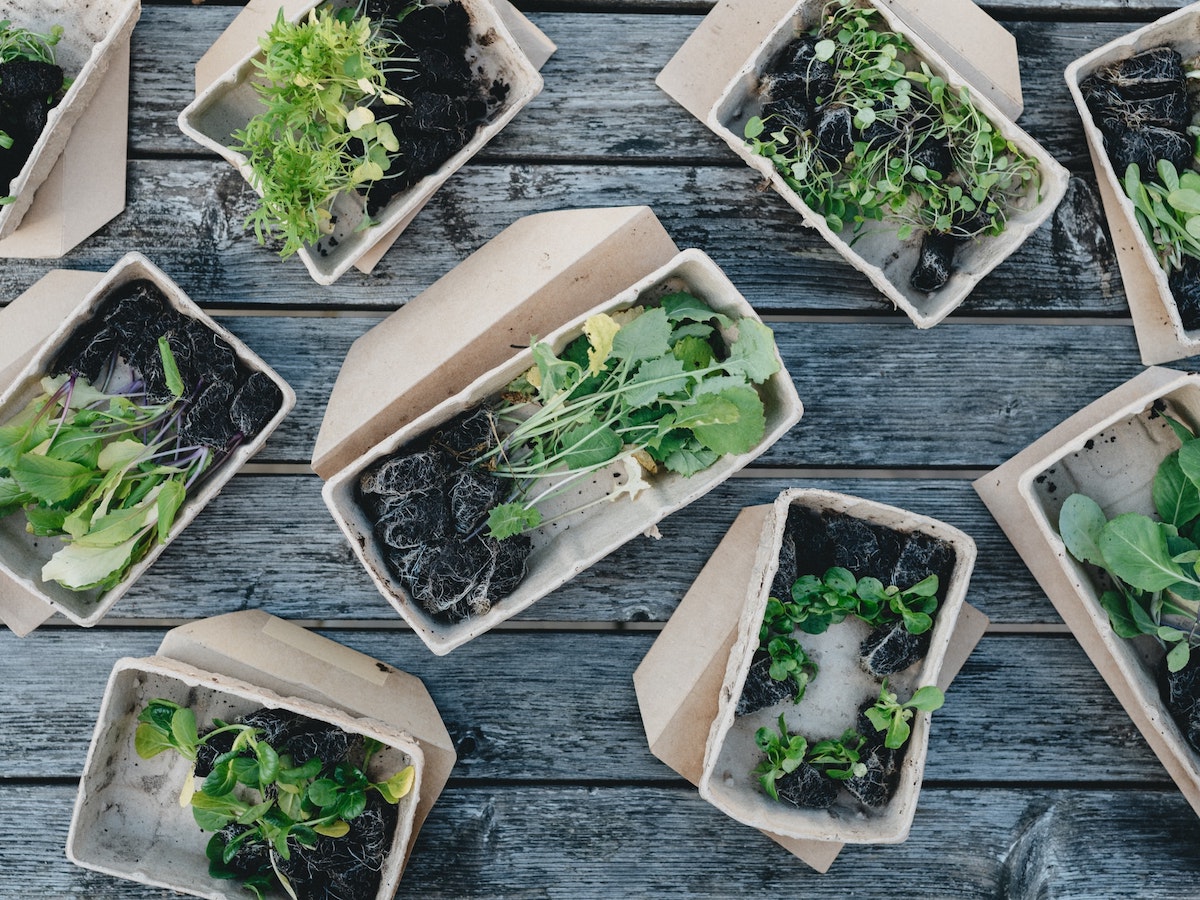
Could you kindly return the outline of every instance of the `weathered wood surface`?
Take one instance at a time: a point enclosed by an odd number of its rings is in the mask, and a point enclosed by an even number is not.
[[[472,781],[662,782],[674,774],[648,751],[630,676],[657,635],[547,632],[497,634],[436,660],[412,634],[339,629],[324,634],[425,680],[455,742],[459,758],[454,777]],[[1068,635],[995,635],[986,637],[948,693],[947,704],[934,717],[926,776],[936,782],[1083,784],[1165,784],[1168,777],[1073,638]],[[0,734],[0,773],[7,778],[72,778],[80,773],[107,676],[118,657],[154,655],[163,631],[103,628],[83,642],[72,632],[52,628],[22,641],[0,632],[0,652],[5,660],[6,727]],[[60,730],[52,734],[40,727],[47,697],[54,697],[53,716]]]
[[[361,568],[320,498],[316,476],[239,476],[160,558],[153,567],[111,611],[105,621],[174,620],[202,617],[245,608],[261,608],[282,617],[327,621],[372,621],[385,628],[404,625]],[[1061,625],[1061,621],[966,480],[774,478],[735,478],[660,524],[661,540],[637,537],[514,619],[514,628],[522,622],[642,623],[666,621],[742,506],[769,503],[786,487],[815,487],[855,494],[939,518],[971,534],[980,549],[968,599],[999,623],[1012,626]],[[203,590],[197,591],[197,559],[203,572]]]
[[[1031,788],[951,788],[927,785],[910,836],[903,846],[847,847],[827,875],[816,875],[764,837],[733,822],[681,786],[502,785],[477,787],[452,783],[422,830],[397,898],[536,898],[691,897],[696,898],[875,897],[899,900],[1007,898],[1062,900],[1196,898],[1200,859],[1194,840],[1195,816],[1176,792],[1147,787],[1132,791]],[[0,829],[22,838],[0,844],[0,865],[8,875],[36,864],[47,897],[95,900],[163,900],[174,895],[73,867],[62,854],[74,793],[72,785],[0,785]]]
[[[806,410],[800,424],[755,463],[760,466],[865,467],[880,468],[943,467],[993,468],[1055,424],[1140,371],[1132,328],[1123,324],[1056,325],[951,320],[924,333],[899,322],[772,322],[782,357]],[[252,316],[221,319],[296,389],[300,402],[263,449],[262,461],[307,463],[339,365],[352,341],[378,321],[356,317],[326,319]]]
[[[424,833],[398,896],[441,898],[808,897],[1078,898],[1200,896],[1200,824],[971,489],[970,481],[1141,368],[1078,119],[1061,74],[1082,53],[1184,4],[1111,0],[1016,0],[984,6],[1015,32],[1022,57],[1027,129],[1073,172],[1070,191],[1060,210],[947,321],[928,333],[915,330],[714,137],[653,85],[654,75],[694,28],[712,0],[517,0],[560,46],[545,70],[547,89],[482,154],[448,182],[371,277],[352,272],[330,289],[314,285],[297,260],[280,262],[241,228],[253,198],[238,175],[182,136],[174,121],[190,94],[192,62],[235,14],[238,0],[147,0],[134,40],[128,211],[62,261],[6,260],[0,265],[0,304],[52,267],[104,269],[130,248],[144,251],[210,309],[247,311],[221,319],[297,387],[301,403],[249,471],[238,476],[95,630],[55,622],[22,641],[0,632],[0,897],[145,899],[174,895],[75,869],[62,854],[75,787],[108,671],[119,656],[150,654],[170,624],[248,607],[326,627],[325,634],[426,679],[459,749],[459,764]],[[807,410],[801,424],[748,470],[661,524],[661,541],[637,538],[502,628],[440,659],[431,655],[376,592],[321,503],[319,480],[305,469],[330,387],[350,342],[520,216],[549,209],[632,203],[651,204],[678,244],[707,250],[771,324]],[[765,503],[790,485],[841,489],[934,516],[968,531],[980,548],[969,597],[994,623],[934,720],[926,785],[911,838],[899,847],[848,848],[827,876],[817,876],[769,842],[719,814],[648,752],[632,688],[631,673],[742,505]]]

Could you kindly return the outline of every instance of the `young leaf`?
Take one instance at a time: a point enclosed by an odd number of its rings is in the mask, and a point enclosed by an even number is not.
[[[375,786],[386,802],[393,805],[409,794],[415,782],[415,769],[411,765],[402,769],[385,782]]]
[[[1200,492],[1194,482],[1184,474],[1179,459],[1179,450],[1164,459],[1156,472],[1152,488],[1152,495],[1155,507],[1163,521],[1180,527],[1200,515]]]
[[[625,401],[632,407],[646,406],[656,401],[661,397],[670,397],[686,390],[691,379],[684,371],[684,363],[673,354],[663,357],[644,361],[639,367],[637,373],[632,377],[624,394]]]
[[[945,699],[942,691],[934,685],[927,685],[917,690],[905,706],[923,711],[932,712],[942,707]]]
[[[173,745],[168,734],[159,727],[143,721],[135,730],[135,751],[142,758],[149,759],[166,750],[173,749]]]
[[[1186,667],[1190,659],[1190,653],[1191,649],[1187,641],[1183,641],[1172,648],[1167,655],[1166,661],[1169,672],[1177,672]]]
[[[314,826],[313,830],[321,835],[332,838],[339,838],[344,836],[350,832],[350,826],[345,820],[337,820],[328,824]]]
[[[732,373],[743,373],[752,382],[756,384],[764,382],[772,375],[779,371],[780,366],[776,351],[773,332],[769,327],[753,318],[747,317],[738,321],[738,336],[731,346],[729,358],[726,363],[726,369]]]
[[[186,496],[186,489],[183,483],[175,480],[163,481],[156,499],[158,541],[166,543],[176,515]]]
[[[661,308],[647,310],[623,326],[613,339],[612,356],[632,363],[664,356],[671,352],[670,341],[671,327],[668,321],[666,311]]]
[[[100,585],[119,572],[129,563],[140,537],[135,537],[114,547],[91,547],[77,543],[71,543],[55,553],[42,569],[42,580],[55,581],[72,590],[84,590]]]
[[[495,506],[489,513],[488,520],[489,535],[498,540],[517,535],[537,527],[542,519],[541,513],[534,507],[526,508],[521,502],[512,502]]]
[[[25,453],[16,464],[10,468],[9,474],[23,490],[35,496],[44,503],[54,504],[66,501],[86,488],[91,481],[92,473],[89,469],[76,463],[51,458],[31,453]]]
[[[1124,597],[1114,590],[1105,590],[1100,598],[1101,607],[1108,613],[1110,625],[1118,636],[1125,638],[1131,638],[1136,637],[1143,633],[1141,629],[1130,614],[1129,609],[1129,604]]]
[[[185,391],[185,386],[181,376],[173,353],[166,335],[159,337],[157,344],[163,367],[166,386],[174,398],[181,398]]]
[[[184,707],[175,711],[171,721],[171,732],[174,740],[184,754],[188,755],[189,751],[193,752],[199,740],[195,716],[191,709]]]
[[[1171,561],[1163,532],[1156,522],[1136,513],[1125,513],[1108,522],[1101,531],[1098,546],[1112,573],[1126,583],[1141,590],[1160,591],[1186,579],[1179,566]]]
[[[1107,567],[1099,546],[1099,541],[1102,530],[1107,523],[1107,518],[1097,503],[1088,496],[1076,493],[1069,496],[1062,506],[1059,517],[1058,530],[1069,551],[1076,559],[1101,567]]]
[[[609,427],[592,420],[565,429],[561,438],[562,454],[562,462],[573,470],[592,468],[600,466],[616,458],[621,452],[623,443],[620,437]]]

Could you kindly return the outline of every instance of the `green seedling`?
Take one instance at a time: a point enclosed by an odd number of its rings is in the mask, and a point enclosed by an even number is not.
[[[905,704],[899,704],[897,695],[887,689],[887,679],[882,684],[879,697],[874,705],[865,711],[865,715],[877,731],[885,733],[885,746],[893,750],[901,748],[907,741],[911,732],[910,723],[916,710],[932,712],[940,708],[944,703],[944,693],[933,684],[919,688]]]

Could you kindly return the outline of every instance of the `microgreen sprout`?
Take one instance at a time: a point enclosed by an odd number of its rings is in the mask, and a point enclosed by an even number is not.
[[[810,634],[820,634],[853,614],[873,627],[896,618],[902,619],[906,630],[913,634],[921,634],[932,628],[932,616],[937,606],[938,577],[933,573],[905,590],[893,585],[886,587],[877,578],[865,577],[857,580],[850,571],[841,567],[832,567],[823,576],[803,575],[792,584],[791,602],[781,603],[782,613],[799,629]]]
[[[415,780],[415,770],[410,764],[382,782],[371,782],[365,773],[372,757],[383,745],[368,737],[361,768],[345,760],[331,763],[314,756],[300,765],[265,739],[262,730],[251,725],[214,722],[214,728],[200,737],[194,712],[166,699],[154,699],[139,713],[134,746],[139,756],[148,760],[170,749],[194,764],[183,785],[179,804],[190,807],[200,829],[215,832],[206,849],[213,878],[240,878],[260,899],[275,879],[294,899],[298,894],[280,868],[280,860],[288,861],[298,847],[313,848],[319,837],[340,838],[351,832],[350,823],[364,812],[371,791],[393,806],[410,793]],[[215,755],[210,770],[198,787],[195,766],[201,747],[226,734],[234,735],[229,750]],[[259,870],[248,875],[229,867],[242,850],[256,847],[265,852],[268,859]],[[236,836],[229,838],[228,826],[238,826]]]
[[[897,237],[904,241],[916,227],[961,238],[1002,233],[1010,210],[1039,192],[1040,178],[1036,160],[1021,152],[975,105],[967,88],[955,89],[913,55],[913,47],[904,36],[881,26],[877,10],[858,6],[853,0],[835,0],[826,6],[816,36],[815,58],[832,66],[833,85],[819,101],[819,110],[844,110],[852,129],[846,154],[832,153],[822,144],[815,121],[798,121],[784,111],[749,118],[743,132],[753,152],[770,159],[787,184],[837,232],[850,227],[857,235],[868,222],[886,220],[897,224]],[[947,166],[932,149],[944,147]]]
[[[765,792],[776,801],[780,800],[777,782],[805,765],[813,766],[820,774],[838,781],[843,781],[864,775],[868,767],[860,761],[860,751],[865,742],[864,737],[849,729],[837,740],[827,739],[811,743],[802,735],[789,733],[783,714],[778,718],[778,732],[765,726],[756,730],[755,743],[766,756],[753,770]]]
[[[277,233],[283,240],[281,256],[287,257],[332,230],[331,204],[336,197],[386,177],[400,148],[389,121],[378,119],[372,108],[377,102],[393,107],[408,102],[387,87],[386,74],[411,62],[390,56],[392,45],[365,16],[355,17],[353,10],[335,11],[324,5],[296,24],[284,20],[282,9],[269,31],[260,41],[264,54],[253,62],[261,77],[253,83],[266,109],[233,135],[235,151],[244,154],[253,173],[253,183],[262,195],[260,204],[248,218],[260,242]]]
[[[537,505],[609,466],[624,466],[626,484],[592,502],[601,503],[626,495],[634,497],[648,484],[641,472],[655,473],[660,467],[687,477],[710,466],[723,455],[748,453],[764,436],[766,424],[764,404],[756,388],[779,369],[772,331],[750,316],[736,320],[716,312],[692,294],[680,292],[662,298],[660,305],[613,316],[601,313],[587,320],[583,335],[568,344],[559,357],[545,342],[533,343],[534,366],[509,386],[494,416],[505,431],[499,443],[474,462],[513,482],[512,499],[493,508],[488,519],[489,534],[499,540],[546,524]]]
[[[0,63],[23,59],[51,64],[56,64],[55,47],[60,41],[64,33],[62,25],[53,25],[47,33],[39,33],[13,25],[10,19],[0,20]]]
[[[1100,602],[1115,633],[1125,638],[1149,635],[1167,650],[1166,661],[1169,672],[1177,672],[1187,665],[1193,648],[1200,643],[1200,442],[1185,425],[1169,416],[1164,416],[1183,445],[1161,461],[1152,483],[1152,497],[1159,519],[1138,513],[1124,513],[1110,520],[1092,498],[1077,493],[1067,497],[1059,514],[1058,530],[1069,552],[1081,562],[1092,564],[1107,573],[1113,585],[1102,592]]]
[[[885,733],[884,746],[893,750],[901,748],[908,740],[911,730],[910,723],[916,710],[934,712],[944,704],[944,693],[934,685],[929,685],[919,688],[908,701],[902,704],[898,702],[898,695],[888,690],[886,678],[882,684],[879,697],[873,706],[865,710],[865,715],[877,731]]]
[[[1137,221],[1164,271],[1168,273],[1182,269],[1184,256],[1200,258],[1200,174],[1190,170],[1179,173],[1171,161],[1163,159],[1157,161],[1157,178],[1142,179],[1139,166],[1135,163],[1129,165],[1123,178],[1123,189],[1133,204]]]
[[[795,702],[799,703],[804,696],[808,683],[819,673],[817,665],[793,636],[795,625],[783,603],[772,597],[768,601],[763,623],[760,629],[760,648],[766,652],[770,658],[769,675],[771,679],[782,682],[791,679],[796,687]]]

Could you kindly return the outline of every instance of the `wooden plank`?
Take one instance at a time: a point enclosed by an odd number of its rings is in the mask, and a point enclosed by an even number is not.
[[[1191,851],[1197,820],[1178,794],[1168,790],[926,789],[909,840],[897,846],[848,847],[829,873],[820,876],[757,833],[733,822],[684,787],[461,786],[452,784],[439,800],[419,837],[398,895],[427,898],[693,897],[704,898],[803,896],[815,900],[853,896],[977,900],[982,897],[1101,898],[1197,898],[1200,856]],[[62,852],[75,791],[70,785],[0,785],[0,827],[15,839],[0,843],[0,862],[10,896],[161,900],[169,894],[71,866]]]
[[[328,636],[422,678],[437,703],[460,756],[453,776],[464,780],[597,783],[656,783],[675,778],[648,750],[632,687],[632,673],[654,639],[655,634],[490,633],[443,659],[432,657],[412,634],[335,629]],[[932,781],[1000,784],[1165,783],[1168,777],[1073,638],[1066,635],[992,635],[985,638],[954,683],[945,707],[934,716],[926,778]],[[0,632],[0,658],[5,659],[6,683],[0,710],[0,771],[5,778],[42,779],[75,777],[81,770],[105,682],[117,657],[152,655],[161,638],[160,630],[97,630],[91,633],[51,629],[22,640]],[[52,715],[47,715],[47,698],[54,698]]]
[[[802,228],[798,215],[776,194],[763,191],[757,175],[746,166],[619,166],[516,164],[468,165],[442,188],[370,276],[353,271],[327,289],[313,283],[297,258],[281,261],[242,227],[255,199],[236,171],[217,160],[155,160],[131,162],[127,211],[62,260],[9,260],[0,270],[0,298],[13,298],[53,267],[106,269],[127,250],[139,249],[180,282],[200,304],[229,306],[394,308],[406,302],[519,217],[548,210],[574,207],[649,204],[680,247],[698,247],[711,255],[760,311],[786,313],[818,312],[880,315],[907,323],[873,287],[814,232]],[[1117,265],[1101,226],[1094,185],[1076,178],[1061,209],[1000,267],[987,277],[954,315],[978,313],[1129,315]]]
[[[532,18],[560,48],[544,69],[545,89],[481,152],[480,160],[499,160],[592,161],[607,164],[623,160],[741,165],[720,139],[655,86],[655,77],[701,20],[690,15],[539,13]],[[235,10],[147,7],[139,24],[133,52],[131,149],[137,155],[171,153],[199,156],[207,152],[177,129],[176,118],[194,96],[190,79],[177,77],[180,71],[190,71],[198,57],[226,25]],[[1062,162],[1078,172],[1091,171],[1077,112],[1062,79],[1067,64],[1098,46],[1134,29],[1135,23],[1120,22],[1035,21],[1005,20],[1018,41],[1025,101],[1021,125]]]
[[[1142,370],[1130,327],[1111,325],[1044,325],[971,322],[960,324],[952,320],[924,333],[905,323],[772,322],[780,352],[805,406],[804,419],[756,463],[771,466],[962,467],[993,468],[1083,406]],[[307,463],[333,381],[350,342],[377,321],[356,317],[329,319],[247,316],[221,319],[240,337],[264,356],[297,391],[299,404],[267,444],[261,461]],[[1097,348],[1103,348],[1105,365],[1096,365]]]
[[[321,501],[316,478],[239,476],[163,555],[105,620],[136,623],[140,619],[179,619],[213,615],[244,608],[261,608],[288,618],[377,621],[385,627],[404,627],[399,617],[374,588]],[[860,495],[942,519],[964,530],[978,542],[979,556],[968,599],[999,623],[1010,625],[1061,625],[1061,621],[972,489],[969,481],[737,478],[660,523],[661,541],[638,537],[533,606],[515,621],[562,622],[666,622],[742,506],[771,502],[782,489],[796,486],[824,488]],[[202,583],[197,584],[197,560],[204,570]],[[636,586],[627,576],[638,572]]]

